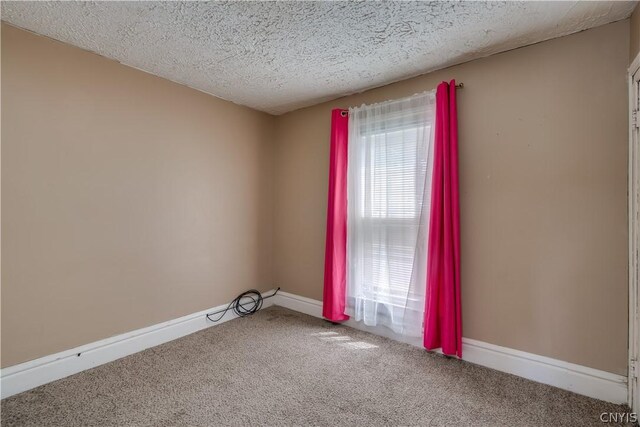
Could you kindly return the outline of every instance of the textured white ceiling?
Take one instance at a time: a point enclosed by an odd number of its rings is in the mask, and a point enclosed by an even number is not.
[[[271,113],[277,114],[492,54],[601,25],[629,17],[636,2],[597,2],[577,1],[555,2],[155,2],[22,2],[2,1],[2,19],[12,24],[82,48],[171,80],[231,101]]]

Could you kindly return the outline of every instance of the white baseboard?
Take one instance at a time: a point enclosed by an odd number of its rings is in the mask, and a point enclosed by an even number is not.
[[[225,309],[228,304],[224,304],[210,309],[98,341],[65,351],[9,367],[0,370],[0,398],[4,398],[118,359],[199,331],[203,329],[237,318],[233,310],[229,310],[220,321],[214,323],[206,319],[205,314]],[[263,308],[273,305],[274,298],[264,299]]]
[[[571,363],[513,349],[499,346],[468,338],[463,338],[463,360],[500,371],[505,372],[538,382],[550,385],[604,401],[620,404],[627,404],[627,377]],[[281,291],[274,298],[274,304],[280,306],[316,317],[322,318],[322,302],[315,300]],[[368,331],[367,327],[360,322],[349,320],[342,324],[357,329]],[[391,333],[386,337],[395,339]]]
[[[0,370],[0,398],[4,398],[68,376],[95,367],[227,321],[238,317],[230,310],[217,324],[207,321],[204,314],[227,308],[225,304],[210,309],[78,347]],[[614,403],[627,403],[627,377],[521,351],[495,345],[463,337],[463,360],[591,397]],[[319,301],[281,291],[275,297],[264,300],[264,308],[277,305],[316,317],[322,318],[322,305]],[[347,326],[367,331],[366,326],[352,320],[343,323]],[[387,338],[395,338],[390,333]]]

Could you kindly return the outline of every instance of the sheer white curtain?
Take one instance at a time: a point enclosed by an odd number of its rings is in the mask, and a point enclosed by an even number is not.
[[[389,328],[397,334],[408,337],[421,337],[425,302],[427,249],[435,118],[435,92],[431,91],[406,98],[372,105],[364,105],[349,110],[347,249],[347,280],[346,314],[368,326]]]

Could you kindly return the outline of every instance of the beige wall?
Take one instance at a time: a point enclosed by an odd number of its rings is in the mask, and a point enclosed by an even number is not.
[[[7,366],[225,303],[247,288],[270,289],[272,285],[271,257],[273,117],[204,94],[133,69],[99,56],[2,24],[2,367]]]
[[[624,21],[486,58],[280,116],[276,124],[275,275],[277,284],[287,291],[317,299],[322,297],[330,116],[330,109],[397,98],[433,88],[440,80],[455,78],[466,85],[459,93],[462,259],[464,336],[625,375],[627,362],[627,90],[625,77],[629,54],[629,20]]]
[[[631,63],[640,52],[640,9],[637,5],[630,19],[630,33],[629,56],[629,63]]]
[[[626,69],[631,51],[628,20],[469,63],[274,118],[195,91],[74,48],[2,25],[2,363],[4,367],[227,302],[246,287],[270,288],[275,283],[288,291],[321,300],[322,294],[330,109],[402,97],[434,87],[442,79],[456,78],[466,84],[459,93],[464,336],[622,374],[626,374],[627,342],[627,223],[626,212],[627,118]]]

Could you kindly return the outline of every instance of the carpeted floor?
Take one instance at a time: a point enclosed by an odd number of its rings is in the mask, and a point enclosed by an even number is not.
[[[602,426],[599,417],[602,412],[620,412],[628,409],[460,361],[428,353],[420,349],[273,306],[251,317],[235,320],[6,399],[1,402],[1,426],[122,426],[335,425],[508,426]]]

